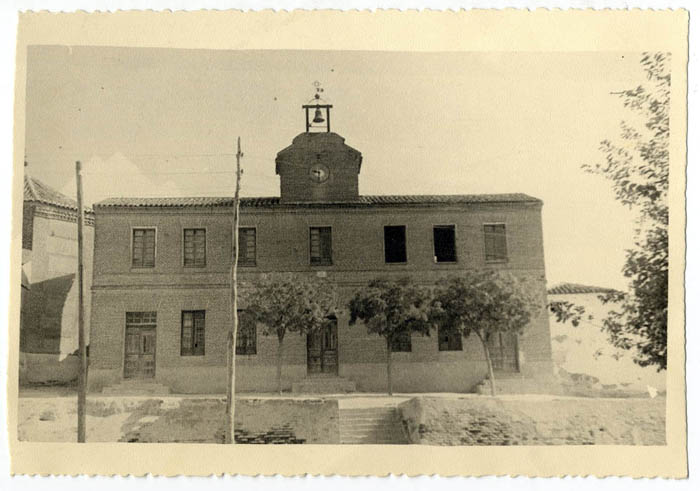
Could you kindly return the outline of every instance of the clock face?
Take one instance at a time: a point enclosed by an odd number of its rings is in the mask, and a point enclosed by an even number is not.
[[[310,178],[313,182],[320,183],[324,182],[328,179],[329,175],[329,170],[327,166],[319,163],[314,163],[316,164],[311,165],[309,169],[309,174]]]

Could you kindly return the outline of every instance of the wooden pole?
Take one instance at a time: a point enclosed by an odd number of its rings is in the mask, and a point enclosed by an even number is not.
[[[236,185],[235,189],[232,231],[233,253],[231,272],[231,322],[228,335],[227,376],[226,432],[224,441],[229,444],[235,444],[235,352],[238,324],[238,294],[237,273],[239,249],[238,247],[239,227],[240,192],[241,173],[240,162],[243,155],[241,151],[240,138],[238,136],[236,159]]]
[[[88,369],[85,334],[84,319],[84,296],[83,263],[83,226],[84,214],[82,194],[81,162],[76,160],[77,207],[78,211],[78,270],[77,274],[78,282],[78,337],[80,366],[79,379],[77,408],[78,418],[77,441],[84,444],[86,437],[86,396],[87,374]]]

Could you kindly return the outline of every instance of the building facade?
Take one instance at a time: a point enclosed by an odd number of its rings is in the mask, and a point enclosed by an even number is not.
[[[39,383],[68,382],[77,378],[79,365],[76,352],[78,348],[78,288],[76,275],[78,258],[77,231],[78,210],[76,202],[29,175],[24,176],[24,190],[22,240],[22,290],[20,324],[20,383]],[[94,223],[92,210],[86,210],[84,233],[85,275],[85,291],[89,293],[91,284]]]
[[[239,277],[243,289],[265,273],[284,272],[323,278],[336,284],[342,308],[357,290],[376,277],[396,278],[409,276],[426,285],[470,268],[504,269],[527,280],[542,299],[543,308],[519,338],[491,339],[498,376],[511,379],[544,379],[552,375],[551,346],[547,314],[540,200],[522,194],[439,196],[361,196],[357,188],[362,156],[335,133],[306,131],[276,156],[276,172],[280,177],[280,197],[242,199],[239,241]],[[95,204],[94,280],[92,290],[90,388],[97,391],[126,379],[151,379],[177,393],[221,393],[226,391],[226,336],[230,318],[230,269],[232,257],[232,198],[114,198]],[[318,336],[287,335],[283,356],[283,388],[304,391],[318,378],[337,379],[344,390],[379,392],[386,390],[386,343],[378,335],[370,335],[361,323],[350,327],[348,313],[341,310],[334,324]],[[488,372],[478,339],[459,340],[437,334],[427,337],[415,335],[403,342],[392,355],[396,392],[473,392]],[[263,336],[256,325],[243,321],[238,335],[236,381],[238,392],[275,391],[277,338]]]

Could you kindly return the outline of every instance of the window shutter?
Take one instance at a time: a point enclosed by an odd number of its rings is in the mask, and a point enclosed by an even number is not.
[[[239,228],[238,245],[238,263],[242,266],[256,266],[256,228]]]
[[[507,260],[506,233],[505,224],[495,224],[491,225],[484,225],[485,254],[487,261],[503,261]]]
[[[181,355],[190,355],[192,351],[191,349],[192,345],[193,331],[193,320],[191,312],[183,312],[182,317],[182,324],[181,347]]]

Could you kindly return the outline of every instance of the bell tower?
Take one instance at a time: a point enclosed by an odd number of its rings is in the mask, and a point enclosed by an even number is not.
[[[280,178],[282,203],[325,202],[350,202],[359,200],[358,181],[362,157],[360,152],[345,144],[345,139],[330,130],[330,110],[333,106],[321,98],[322,88],[315,82],[316,92],[313,99],[302,106],[306,118],[305,131],[293,139],[292,144],[278,153],[276,159],[276,173]]]

